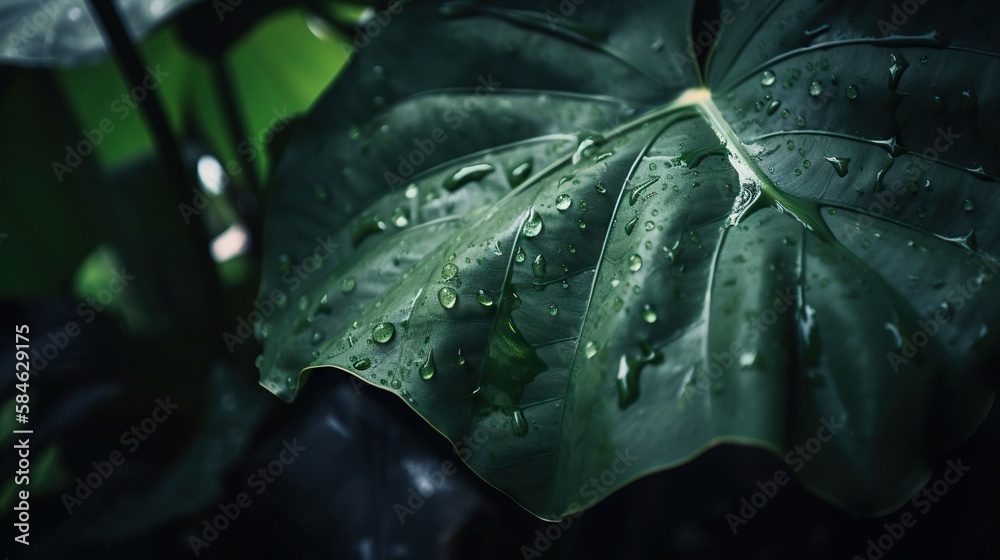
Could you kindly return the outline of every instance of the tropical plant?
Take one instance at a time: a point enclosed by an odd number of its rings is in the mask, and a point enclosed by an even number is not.
[[[2,434],[13,434],[18,393],[30,393],[32,554],[95,557],[255,556],[364,558],[711,557],[742,558],[914,556],[994,557],[998,414],[992,413],[998,325],[997,107],[1000,50],[990,27],[1000,11],[994,4],[785,0],[544,1],[240,2],[233,0],[17,0],[0,9],[0,167],[8,173],[0,206],[0,269],[4,316],[31,327],[31,384],[2,386]],[[0,485],[3,512],[18,502],[16,480]]]
[[[262,298],[281,292],[273,319],[262,323],[262,385],[288,401],[301,387],[300,371],[319,376],[335,366],[398,395],[456,445],[473,436],[487,442],[463,457],[480,476],[544,519],[558,519],[604,498],[586,484],[627,452],[633,465],[608,490],[680,463],[721,442],[748,443],[788,455],[820,429],[837,436],[797,477],[826,500],[866,515],[896,510],[929,480],[933,456],[969,436],[990,409],[998,312],[993,156],[997,139],[984,125],[993,87],[987,76],[966,70],[998,64],[990,39],[969,29],[982,6],[970,5],[945,21],[928,5],[888,30],[878,3],[783,2],[756,6],[747,1],[726,5],[715,20],[697,20],[693,3],[569,4],[545,13],[519,3],[454,2],[408,7],[408,18],[356,59],[305,119],[275,175],[266,222]],[[326,236],[338,246],[317,271],[297,276],[289,272]],[[419,37],[433,37],[416,52],[405,48]]]

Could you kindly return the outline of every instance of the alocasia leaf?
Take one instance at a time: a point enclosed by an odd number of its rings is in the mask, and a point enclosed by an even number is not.
[[[291,401],[309,373],[331,375],[335,367],[397,394],[448,439],[476,473],[538,516],[552,520],[586,507],[638,477],[676,465],[721,442],[757,445],[779,453],[803,484],[844,509],[871,515],[898,507],[927,480],[934,455],[970,435],[993,403],[990,363],[995,359],[1000,300],[994,256],[1000,248],[996,154],[1000,56],[991,26],[1000,7],[985,2],[957,5],[855,1],[725,1],[716,10],[684,1],[629,2],[467,2],[402,4],[389,21],[369,31],[372,40],[301,124],[274,176],[266,226],[265,267],[255,320],[264,345],[260,384]]]
[[[92,61],[106,55],[107,49],[89,0],[11,0],[0,7],[0,61],[23,66],[62,66]],[[131,37],[136,41],[152,29],[197,0],[113,0]]]

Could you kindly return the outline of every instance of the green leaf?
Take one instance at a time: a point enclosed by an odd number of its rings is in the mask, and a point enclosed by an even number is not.
[[[65,140],[59,132],[62,125],[60,99],[47,90],[47,82],[33,72],[19,70],[13,74],[4,102],[0,107],[0,120],[8,131],[0,141],[0,167],[6,171],[0,189],[0,270],[5,271],[0,281],[0,297],[7,298],[44,295],[69,291],[76,268],[103,236],[96,208],[90,198],[85,177],[89,171],[87,163],[75,171],[68,166],[58,167],[66,156]]]
[[[305,24],[305,12],[297,7],[280,11],[261,21],[225,52],[222,63],[233,77],[237,99],[221,100],[214,81],[212,65],[186,48],[175,28],[168,28],[147,38],[140,47],[144,59],[150,62],[151,75],[156,81],[154,91],[162,101],[172,128],[178,136],[198,132],[227,169],[239,176],[250,166],[255,166],[263,176],[268,172],[268,151],[273,141],[272,129],[285,128],[289,119],[310,106],[330,80],[324,72],[340,68],[346,60],[345,49],[314,37]],[[113,168],[151,151],[153,142],[138,108],[129,97],[130,90],[119,74],[115,61],[105,60],[98,64],[56,71],[56,78],[68,94],[81,126],[87,130],[99,130],[102,122],[112,131],[104,136],[94,153],[103,165]],[[245,129],[242,137],[230,137],[224,121],[222,103],[232,103]],[[196,123],[197,131],[186,130],[186,124]],[[279,43],[285,46],[279,53],[272,46]],[[268,72],[260,72],[263,63]]]
[[[897,508],[928,480],[934,455],[970,435],[990,408],[998,323],[996,166],[997,83],[987,78],[1000,69],[988,22],[999,8],[981,3],[957,8],[926,4],[901,23],[887,2],[779,1],[764,9],[743,0],[723,3],[716,16],[680,2],[563,3],[563,11],[526,11],[516,2],[409,5],[349,67],[299,127],[276,171],[268,212],[258,335],[264,342],[260,384],[290,401],[310,373],[336,367],[395,393],[451,441],[474,471],[536,515],[552,520],[590,506],[632,480],[677,465],[723,442],[772,449],[819,496],[850,511],[871,515]]]
[[[308,14],[300,9],[287,9],[275,14],[250,32],[229,51],[227,61],[232,71],[235,90],[239,92],[237,102],[244,117],[247,137],[234,147],[221,142],[223,154],[243,166],[256,165],[261,176],[267,177],[272,137],[270,130],[283,130],[292,116],[305,110],[317,99],[330,80],[328,72],[338,70],[346,63],[349,53],[341,40],[325,41],[318,38],[307,29]],[[260,72],[262,64],[266,65],[267,72]],[[273,48],[277,44],[283,45],[280,50]],[[192,102],[193,107],[198,110],[198,105]],[[199,110],[201,115],[209,112]]]
[[[48,1],[12,0],[0,8],[0,34],[3,38],[0,48],[0,61],[23,66],[61,66],[91,62],[107,54],[107,49],[96,16],[92,16],[89,0],[64,0]],[[180,11],[198,0],[116,0],[115,4],[132,39],[136,41]]]

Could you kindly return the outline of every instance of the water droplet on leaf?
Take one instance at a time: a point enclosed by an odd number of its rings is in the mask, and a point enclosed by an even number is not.
[[[423,380],[430,380],[434,375],[436,371],[436,367],[433,355],[433,350],[430,350],[427,355],[423,363],[418,367],[418,373]]]
[[[408,225],[410,214],[409,209],[401,206],[395,208],[392,215],[392,220],[394,224],[398,227],[404,227]]]
[[[561,211],[567,210],[572,204],[572,199],[570,195],[564,193],[559,195],[558,195],[555,201],[556,208]]]
[[[458,297],[457,291],[450,287],[442,287],[438,292],[438,299],[440,304],[447,309],[453,308],[457,301]]]
[[[357,246],[366,238],[371,235],[385,231],[387,226],[378,216],[371,216],[360,221],[355,227],[352,232],[352,246]]]
[[[528,160],[520,164],[510,171],[508,178],[508,180],[512,188],[519,186],[530,176],[532,169],[532,160]]]
[[[531,208],[527,219],[524,224],[523,229],[524,235],[527,237],[535,237],[542,231],[543,227],[542,216],[535,210]]]
[[[371,366],[371,361],[367,358],[354,359],[353,364],[354,368],[360,371],[368,370]]]
[[[485,177],[493,172],[495,168],[491,164],[482,163],[461,168],[445,180],[443,184],[444,188],[449,191],[454,191],[471,182],[479,180]]]
[[[642,258],[638,254],[634,254],[629,257],[629,269],[634,272],[635,272],[641,269],[643,262]]]
[[[621,409],[627,408],[639,398],[639,376],[642,369],[649,364],[657,364],[662,362],[662,355],[658,352],[654,351],[648,341],[642,339],[639,344],[642,351],[641,355],[637,357],[622,355],[620,359],[619,368],[617,375],[618,403]]]
[[[348,293],[352,291],[356,285],[356,280],[352,277],[347,277],[342,281],[341,288],[344,293]]]
[[[372,331],[372,338],[376,343],[385,344],[389,342],[394,336],[395,331],[394,326],[391,322],[381,322],[374,327]]]
[[[517,436],[522,437],[528,433],[529,427],[521,409],[515,409],[511,422],[513,433]]]
[[[629,196],[629,205],[632,206],[639,200],[642,195],[643,191],[658,181],[660,177],[654,177],[633,188]]]
[[[493,305],[494,301],[491,295],[483,290],[479,290],[477,294],[477,301],[482,305],[487,307]]]
[[[654,309],[648,304],[643,306],[642,314],[643,320],[648,323],[654,323],[657,319],[657,315]]]
[[[546,269],[546,262],[543,256],[540,254],[536,256],[536,257],[532,263],[532,271],[535,277],[540,278],[544,277]]]
[[[590,157],[594,152],[596,147],[604,144],[607,141],[602,137],[598,135],[589,135],[581,141],[572,157],[571,162],[574,164],[578,164],[585,157]]]
[[[839,177],[844,177],[848,174],[849,168],[850,158],[831,156],[824,156],[825,160],[831,163]]]
[[[625,231],[627,235],[631,235],[639,219],[638,214],[630,220],[625,224]]]

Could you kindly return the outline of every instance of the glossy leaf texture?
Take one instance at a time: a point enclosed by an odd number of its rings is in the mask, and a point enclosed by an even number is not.
[[[10,0],[0,7],[0,33],[3,39],[0,43],[0,62],[23,66],[66,66],[94,61],[106,55],[108,51],[89,0],[61,0],[37,2],[24,0]],[[131,38],[136,41],[197,0],[113,0]]]
[[[784,458],[801,483],[835,505],[870,515],[897,508],[927,481],[934,455],[970,435],[993,403],[990,364],[997,359],[998,288],[997,131],[999,51],[989,26],[999,8],[986,2],[947,7],[928,3],[902,19],[888,2],[723,2],[717,13],[682,2],[649,1],[625,5],[517,2],[410,4],[364,49],[301,124],[274,176],[266,223],[265,267],[260,295],[261,385],[291,401],[309,374],[339,368],[398,395],[450,440],[475,472],[540,518],[555,519],[590,506],[633,479],[677,465],[722,442],[769,448]]]

